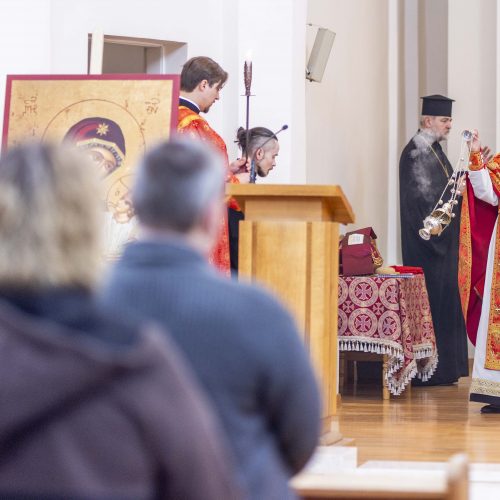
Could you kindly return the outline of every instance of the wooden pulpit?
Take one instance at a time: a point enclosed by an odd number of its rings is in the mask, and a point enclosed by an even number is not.
[[[239,223],[239,272],[242,279],[251,279],[264,284],[275,291],[294,313],[315,368],[322,387],[323,405],[323,430],[328,433],[337,409],[338,377],[337,316],[338,282],[338,255],[339,223],[354,223],[354,215],[350,205],[339,186],[287,185],[227,184],[226,193],[235,198],[245,215],[245,220]]]

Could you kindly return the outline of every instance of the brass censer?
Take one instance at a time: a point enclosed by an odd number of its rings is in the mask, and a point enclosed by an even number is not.
[[[440,236],[442,232],[446,229],[456,215],[453,211],[458,202],[457,198],[461,193],[461,188],[465,182],[467,167],[464,163],[467,158],[467,162],[470,154],[470,142],[474,136],[470,130],[463,130],[462,136],[459,159],[438,201],[431,212],[432,213],[423,220],[423,228],[419,230],[419,234],[422,239],[428,240],[433,236]],[[443,199],[449,189],[449,199],[445,203]]]

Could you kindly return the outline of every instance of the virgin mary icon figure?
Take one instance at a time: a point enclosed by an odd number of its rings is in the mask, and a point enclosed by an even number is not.
[[[84,118],[71,127],[64,137],[64,142],[68,141],[87,153],[92,161],[97,167],[103,178],[108,176],[123,164],[126,152],[124,136],[119,125],[115,122],[109,119],[98,117]]]
[[[65,135],[64,142],[69,142],[86,153],[91,161],[96,167],[105,184],[106,189],[105,206],[105,225],[104,229],[105,245],[105,260],[116,260],[120,255],[124,244],[135,239],[136,222],[132,205],[130,199],[130,192],[131,176],[122,171],[126,156],[126,149],[124,135],[119,125],[111,119],[100,117],[89,117],[81,120],[72,126]]]

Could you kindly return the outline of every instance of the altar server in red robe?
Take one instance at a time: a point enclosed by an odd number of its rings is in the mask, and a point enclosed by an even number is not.
[[[229,75],[213,59],[201,56],[192,58],[185,63],[181,72],[180,95],[177,132],[188,137],[206,142],[219,151],[223,158],[227,169],[226,182],[235,183],[248,182],[249,178],[244,159],[239,159],[229,164],[226,144],[220,135],[214,130],[210,126],[200,113],[207,113],[213,104],[219,99],[221,91]],[[230,275],[230,259],[227,214],[225,213],[221,221],[220,236],[209,260],[225,274]],[[234,200],[229,200],[227,205],[231,208],[238,208]]]

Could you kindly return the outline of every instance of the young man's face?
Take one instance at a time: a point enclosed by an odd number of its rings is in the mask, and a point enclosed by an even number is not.
[[[208,81],[204,87],[203,92],[204,100],[203,109],[200,110],[207,113],[212,105],[215,101],[219,100],[220,95],[220,91],[222,90],[223,85],[219,82],[214,83],[212,86],[208,85]]]
[[[266,150],[261,150],[262,159],[257,159],[257,172],[260,177],[266,177],[269,173],[276,165],[276,158],[279,152],[279,145],[278,141],[273,139],[269,144]]]
[[[437,141],[447,139],[452,126],[452,118],[443,116],[433,116],[428,118],[429,127],[433,133]]]

